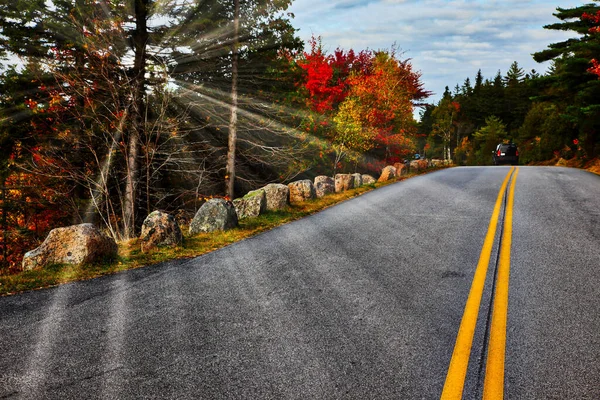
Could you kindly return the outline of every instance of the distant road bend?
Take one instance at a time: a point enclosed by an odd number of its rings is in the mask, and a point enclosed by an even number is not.
[[[21,399],[140,398],[211,399],[600,399],[600,176],[574,169],[535,167],[466,167],[443,170],[383,187],[319,213],[195,259],[169,262],[84,282],[0,298],[0,398]]]

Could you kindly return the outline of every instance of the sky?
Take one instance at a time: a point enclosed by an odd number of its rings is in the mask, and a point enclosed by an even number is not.
[[[453,89],[457,83],[461,85],[468,76],[473,83],[477,71],[481,68],[484,78],[493,79],[499,69],[504,75],[514,60],[527,72],[533,69],[543,74],[549,65],[536,63],[530,54],[543,50],[550,44],[573,36],[574,34],[543,29],[544,25],[560,22],[553,14],[557,7],[572,8],[592,1],[554,0],[510,0],[502,1],[456,0],[294,0],[288,11],[295,15],[292,21],[293,26],[298,29],[297,35],[306,42],[314,35],[321,37],[325,51],[332,52],[338,47],[357,50],[368,49],[389,49],[394,43],[403,53],[402,58],[410,58],[415,69],[421,71],[426,89],[436,93],[427,101],[435,103],[441,98],[445,85]]]

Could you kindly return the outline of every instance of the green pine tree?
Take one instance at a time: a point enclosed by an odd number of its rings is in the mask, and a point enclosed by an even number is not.
[[[547,49],[534,54],[534,59],[539,62],[549,61],[553,62],[549,75],[541,79],[546,95],[541,99],[559,102],[565,102],[569,105],[561,115],[573,125],[573,129],[564,142],[568,143],[578,138],[587,156],[591,158],[600,154],[600,79],[587,71],[591,67],[590,59],[600,59],[600,34],[590,32],[593,23],[581,19],[583,13],[595,14],[600,9],[600,5],[590,4],[568,9],[558,8],[555,15],[561,22],[545,26],[546,29],[574,32],[575,37],[562,42],[550,44]]]

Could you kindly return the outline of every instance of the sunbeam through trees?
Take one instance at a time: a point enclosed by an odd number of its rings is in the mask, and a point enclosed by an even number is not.
[[[273,180],[278,171],[264,167],[275,152],[282,158],[276,162],[292,164],[280,149],[286,141],[260,137],[257,132],[269,126],[281,136],[287,136],[283,124],[275,129],[269,119],[274,116],[270,93],[281,84],[275,73],[278,53],[296,51],[301,46],[284,12],[290,1],[241,0],[240,30],[234,31],[234,1],[163,1],[145,0],[127,1],[65,0],[43,1],[17,0],[0,6],[2,29],[0,52],[4,55],[20,57],[20,65],[4,70],[2,82],[2,186],[20,187],[11,183],[18,176],[25,180],[36,180],[41,194],[45,186],[56,192],[53,207],[66,212],[73,221],[93,221],[101,224],[117,239],[135,238],[140,222],[151,209],[176,205],[182,208],[197,205],[198,199],[223,193],[226,166],[227,128],[223,122],[231,108],[231,85],[233,58],[238,52],[241,104],[248,103],[248,118],[240,117],[239,177],[241,182]],[[10,216],[4,203],[5,229]],[[258,90],[265,94],[255,100],[250,97]],[[60,222],[57,214],[51,224]]]

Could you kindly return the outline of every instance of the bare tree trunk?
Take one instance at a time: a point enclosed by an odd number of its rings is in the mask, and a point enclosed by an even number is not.
[[[235,0],[234,21],[234,39],[232,55],[232,80],[231,97],[232,97],[230,121],[229,126],[229,136],[227,160],[227,174],[228,178],[227,187],[227,195],[230,199],[234,199],[235,167],[235,158],[237,135],[238,81],[238,57],[239,35],[239,13],[240,11],[239,0]]]
[[[147,26],[148,8],[149,0],[135,0],[135,18],[136,28],[133,34],[133,41],[135,54],[134,63],[132,89],[133,93],[132,108],[132,122],[128,140],[126,189],[123,216],[123,237],[127,239],[135,237],[135,228],[138,184],[140,172],[138,158],[140,151],[140,138],[143,134],[144,126],[144,119],[142,115],[144,111],[145,79],[146,48],[149,35]]]
[[[136,214],[135,212],[137,200],[137,192],[139,176],[139,166],[137,158],[138,157],[139,141],[137,133],[135,129],[136,124],[134,123],[129,137],[127,159],[127,171],[123,217],[123,239],[129,239],[135,237],[135,220]]]

